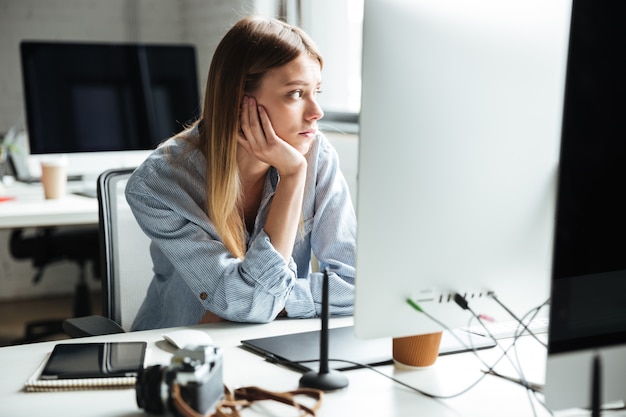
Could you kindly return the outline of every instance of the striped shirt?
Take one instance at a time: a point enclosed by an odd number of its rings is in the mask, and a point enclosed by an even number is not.
[[[353,312],[356,245],[356,219],[347,184],[340,170],[338,155],[325,136],[319,132],[306,156],[308,164],[303,206],[303,235],[296,239],[291,260],[287,263],[274,248],[263,228],[279,178],[277,171],[271,167],[267,174],[260,206],[252,233],[247,234],[247,251],[244,259],[239,259],[226,249],[205,211],[205,158],[196,148],[189,148],[182,139],[171,138],[153,152],[136,170],[127,184],[126,198],[140,226],[151,240],[150,248],[154,275],[132,327],[136,330],[197,324],[207,310],[227,320],[241,322],[270,322],[285,308],[289,317],[314,317],[321,312],[322,290],[322,273],[310,271],[311,252],[319,260],[320,270],[329,268],[330,314],[349,315]]]

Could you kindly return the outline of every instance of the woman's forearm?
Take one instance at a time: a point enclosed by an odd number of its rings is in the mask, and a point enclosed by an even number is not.
[[[299,225],[302,209],[303,194],[305,186],[306,176],[306,163],[299,171],[287,176],[281,176],[280,180],[273,198],[267,220],[266,219],[265,230],[273,246],[281,254],[287,263],[292,255],[293,248]]]

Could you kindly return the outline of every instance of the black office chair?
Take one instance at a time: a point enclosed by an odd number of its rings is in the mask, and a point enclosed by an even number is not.
[[[89,290],[87,283],[86,273],[87,263],[91,262],[94,277],[100,277],[100,253],[97,226],[76,228],[61,228],[55,227],[39,228],[31,235],[27,235],[23,229],[16,229],[11,233],[9,245],[11,255],[16,259],[31,259],[33,265],[37,270],[33,278],[35,284],[41,281],[47,266],[57,262],[66,261],[76,262],[79,267],[79,276],[75,287],[73,307],[74,318],[91,314],[91,306]],[[63,333],[62,325],[64,318],[48,319],[27,323],[24,337],[16,343],[27,343],[44,339],[52,335]]]

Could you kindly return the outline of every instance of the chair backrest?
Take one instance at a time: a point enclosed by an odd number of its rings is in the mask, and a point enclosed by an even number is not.
[[[145,296],[147,288],[153,276],[153,266],[149,251],[150,240],[139,227],[127,203],[124,192],[128,179],[134,170],[126,168],[106,170],[98,178],[97,189],[99,208],[100,236],[103,270],[103,314],[117,323],[126,331],[128,331]]]

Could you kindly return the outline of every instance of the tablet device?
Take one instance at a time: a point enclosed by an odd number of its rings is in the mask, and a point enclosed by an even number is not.
[[[139,369],[143,368],[147,344],[146,342],[105,342],[101,343],[78,343],[56,344],[41,374],[40,379],[45,380],[118,377],[136,376]]]
[[[353,326],[347,326],[329,329],[328,340],[329,367],[335,370],[343,371],[358,368],[364,365],[374,366],[392,364],[392,338],[366,339],[360,339],[355,336]],[[319,369],[317,362],[310,362],[320,357],[320,330],[245,340],[240,341],[244,348],[268,359],[303,372]],[[490,338],[472,334],[458,329],[443,331],[439,356],[495,347],[497,342]],[[348,360],[353,363],[339,361],[342,359]],[[335,362],[331,359],[340,359]]]

